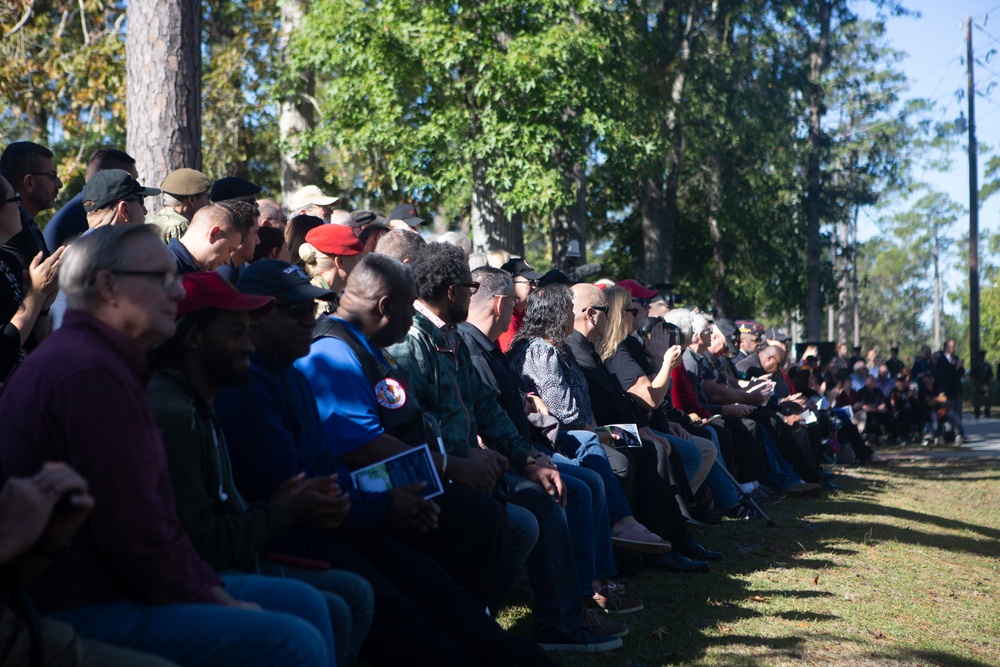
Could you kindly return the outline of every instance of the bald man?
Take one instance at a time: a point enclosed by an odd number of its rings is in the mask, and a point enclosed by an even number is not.
[[[213,271],[223,264],[229,261],[233,253],[243,241],[243,233],[230,212],[218,205],[209,205],[200,209],[195,213],[187,230],[180,239],[172,239],[167,247],[175,260],[178,275],[199,271]]]

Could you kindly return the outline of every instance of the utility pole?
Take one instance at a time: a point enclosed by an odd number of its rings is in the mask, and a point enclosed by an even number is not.
[[[977,165],[977,149],[975,133],[975,111],[974,60],[972,41],[972,16],[967,19],[966,31],[967,47],[968,92],[968,141],[970,206],[969,237],[970,332],[970,357],[967,369],[975,369],[979,361],[980,343],[980,302],[978,240],[978,188]]]

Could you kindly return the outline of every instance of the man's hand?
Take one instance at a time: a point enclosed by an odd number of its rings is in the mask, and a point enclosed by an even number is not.
[[[680,425],[674,422],[668,422],[668,429],[671,435],[689,441],[693,441],[692,435]]]
[[[509,463],[505,456],[494,450],[482,447],[469,448],[468,458],[481,461],[485,465],[492,471],[497,480],[509,469]]]
[[[542,486],[549,495],[562,506],[565,507],[567,499],[560,474],[552,463],[552,467],[544,467],[536,463],[526,465],[524,469],[524,476],[528,479]]]
[[[221,586],[214,586],[211,590],[218,600],[219,604],[223,606],[228,607],[252,611],[262,611],[262,607],[257,603],[238,600],[234,598]]]
[[[741,404],[731,404],[722,406],[721,413],[725,416],[743,417],[751,411],[749,407]]]
[[[448,478],[462,485],[478,489],[488,494],[492,492],[498,478],[494,473],[494,468],[477,459],[469,458],[460,458],[456,456],[448,456],[447,474]]]
[[[427,485],[426,481],[390,489],[389,493],[393,496],[394,506],[392,524],[395,528],[417,530],[421,532],[428,532],[437,529],[440,510],[438,505],[432,501],[418,495]]]
[[[537,413],[548,416],[550,415],[549,410],[540,396],[534,393],[528,393],[526,396],[526,402],[525,406],[526,414]]]
[[[271,501],[282,507],[291,514],[296,523],[312,527],[332,530],[338,528],[349,513],[351,505],[349,494],[344,494],[337,481],[337,475],[305,479],[305,473],[300,473],[282,484],[273,496]]]
[[[49,519],[37,543],[37,549],[43,553],[56,551],[68,545],[72,537],[86,519],[94,505],[94,498],[89,495],[87,482],[74,469],[63,463],[45,463],[42,470],[32,479],[39,491],[46,496],[52,507]]]

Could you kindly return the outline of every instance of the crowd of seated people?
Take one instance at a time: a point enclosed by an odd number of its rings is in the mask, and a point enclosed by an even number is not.
[[[852,361],[789,363],[790,341],[782,330],[671,307],[654,291],[631,279],[574,284],[558,269],[542,275],[523,258],[493,251],[472,262],[461,237],[426,242],[415,207],[403,204],[384,217],[373,211],[344,211],[338,198],[307,185],[282,206],[242,178],[211,179],[193,168],[173,171],[156,189],[139,183],[133,158],[114,148],[93,153],[84,187],[41,231],[33,217],[54,204],[62,184],[46,147],[18,141],[0,159],[0,314],[4,325],[1,350],[0,545],[5,569],[1,665],[348,665],[352,664],[549,665],[551,651],[613,652],[629,633],[629,617],[646,609],[643,591],[622,584],[622,567],[651,568],[679,577],[707,571],[725,555],[698,542],[714,522],[757,520],[765,504],[839,488],[823,467],[833,447],[864,461],[878,432],[894,438],[951,423],[961,433],[952,387],[961,367],[951,342],[918,380],[892,358],[852,382]],[[388,488],[365,487],[354,473],[417,449],[427,464],[420,479]],[[494,620],[524,570],[533,600],[528,635],[508,633]],[[144,198],[162,194],[166,205],[147,220]],[[865,416],[864,435],[836,405]]]

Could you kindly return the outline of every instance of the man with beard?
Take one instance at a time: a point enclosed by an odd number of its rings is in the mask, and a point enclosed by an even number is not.
[[[387,535],[391,529],[436,530],[440,508],[409,485],[381,493],[369,493],[350,487],[350,474],[340,465],[340,483],[351,496],[351,508],[341,528],[311,542],[283,539],[270,549],[299,558],[306,557],[363,575],[375,591],[375,615],[360,657],[371,664],[515,664],[533,651],[530,645],[503,632],[482,610],[466,589],[456,584],[438,563]],[[256,349],[251,358],[251,382],[247,387],[224,386],[215,402],[229,443],[235,481],[248,500],[266,500],[290,477],[304,471],[310,478],[326,475],[337,465],[323,438],[323,429],[314,394],[302,373],[292,363],[309,353],[314,323],[314,300],[331,295],[312,285],[302,270],[285,262],[262,260],[247,267],[238,285],[244,293],[275,297],[275,309],[250,321],[250,337]],[[387,278],[377,267],[399,265],[380,256],[368,261],[361,277]],[[378,341],[386,327],[390,336],[402,335],[393,329],[407,322],[404,316],[395,325],[385,320],[365,329]],[[379,303],[352,301],[353,307],[368,309]],[[388,282],[374,289],[386,291]]]
[[[317,587],[327,603],[333,627],[338,664],[352,664],[371,623],[373,600],[371,588],[361,577],[349,572],[278,566],[259,556],[274,540],[283,539],[316,540],[316,531],[304,532],[300,529],[332,530],[340,526],[350,508],[350,497],[339,488],[335,475],[307,478],[302,474],[289,475],[268,499],[247,504],[233,482],[226,440],[212,404],[222,386],[243,385],[249,381],[249,361],[253,348],[248,335],[251,318],[262,316],[273,308],[273,298],[241,294],[216,273],[197,272],[184,275],[185,298],[178,306],[178,330],[154,354],[155,361],[166,366],[152,378],[147,392],[157,422],[163,433],[169,472],[180,523],[204,559],[218,572],[236,570],[299,579]]]

